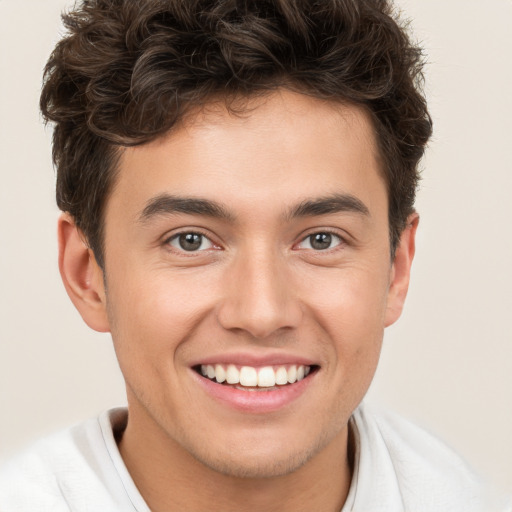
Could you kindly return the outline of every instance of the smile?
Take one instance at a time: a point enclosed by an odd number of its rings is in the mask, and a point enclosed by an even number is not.
[[[317,389],[318,376],[321,372],[320,366],[302,358],[291,355],[269,355],[263,358],[245,354],[235,353],[226,356],[225,360],[210,357],[208,360],[198,361],[190,367],[193,379],[206,394],[211,399],[217,404],[243,413],[258,414],[274,413],[286,408],[303,396],[313,396],[306,391]]]
[[[240,367],[233,364],[216,364],[214,365],[201,365],[197,368],[201,375],[219,384],[230,385],[242,390],[249,391],[268,391],[292,384],[302,380],[309,375],[314,367],[306,365],[266,366],[262,367],[242,366]]]

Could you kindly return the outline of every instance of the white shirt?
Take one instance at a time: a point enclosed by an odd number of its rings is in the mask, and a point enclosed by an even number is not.
[[[512,512],[512,501],[498,503],[458,457],[440,442],[417,427],[394,415],[373,413],[365,406],[360,406],[353,415],[351,424],[356,442],[355,465],[350,491],[342,512]],[[113,409],[99,416],[38,442],[29,450],[14,459],[0,471],[0,512],[150,512],[127,470],[117,447],[114,433],[124,431],[128,412],[124,409]]]

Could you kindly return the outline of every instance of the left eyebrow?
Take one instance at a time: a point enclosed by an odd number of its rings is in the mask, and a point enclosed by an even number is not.
[[[309,199],[305,200],[291,210],[286,216],[289,219],[300,217],[311,217],[324,215],[343,212],[356,213],[364,216],[369,217],[370,213],[368,207],[358,198],[350,194],[334,194],[329,196],[313,199]]]
[[[232,214],[222,205],[216,202],[197,197],[186,197],[163,194],[149,200],[139,216],[140,222],[147,222],[154,217],[163,215],[184,214],[197,215],[228,220],[233,220]]]

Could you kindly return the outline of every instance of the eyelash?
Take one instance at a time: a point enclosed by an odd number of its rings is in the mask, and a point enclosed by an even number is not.
[[[164,240],[164,244],[168,249],[181,255],[192,256],[202,253],[212,249],[217,250],[219,249],[219,245],[214,242],[211,237],[206,234],[197,228],[192,230],[188,230],[175,233],[168,237]],[[202,237],[201,244],[202,246],[205,240],[209,242],[212,246],[205,249],[187,251],[186,249],[175,247],[172,244],[173,241],[178,240],[183,236],[187,236],[188,235],[194,235]]]
[[[217,244],[206,234],[198,229],[178,232],[166,238],[164,243],[169,249],[182,255],[193,256],[213,249],[218,251],[221,247]],[[298,248],[298,250],[310,250],[315,253],[329,253],[339,249],[346,244],[346,240],[338,233],[328,229],[325,229],[312,232],[301,238],[301,240],[293,246],[295,248],[309,239],[311,241],[314,236],[321,235],[328,235],[338,240],[335,246],[322,249],[314,249],[310,241],[310,247],[304,249]],[[173,247],[172,242],[180,239],[181,236],[194,235],[202,237],[201,243],[198,249],[188,251],[182,247]],[[205,240],[209,242],[210,246],[204,249],[199,248],[204,244]]]
[[[304,249],[302,250],[311,250],[315,253],[330,253],[340,249],[347,244],[346,239],[338,233],[332,230],[326,229],[320,229],[310,233],[303,237],[300,241],[296,246],[303,243],[307,240],[317,235],[328,235],[338,240],[338,243],[334,247],[330,247],[325,249],[316,249],[312,248]]]

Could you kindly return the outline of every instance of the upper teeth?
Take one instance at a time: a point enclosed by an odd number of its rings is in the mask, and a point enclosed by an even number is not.
[[[276,385],[282,385],[294,383],[301,380],[310,373],[310,366],[301,365],[279,366],[276,367],[268,366],[258,368],[247,366],[238,367],[232,364],[226,365],[217,364],[215,365],[201,365],[201,371],[202,375],[211,379],[215,379],[219,383],[227,382],[234,385],[238,384],[248,387],[272,387]]]

